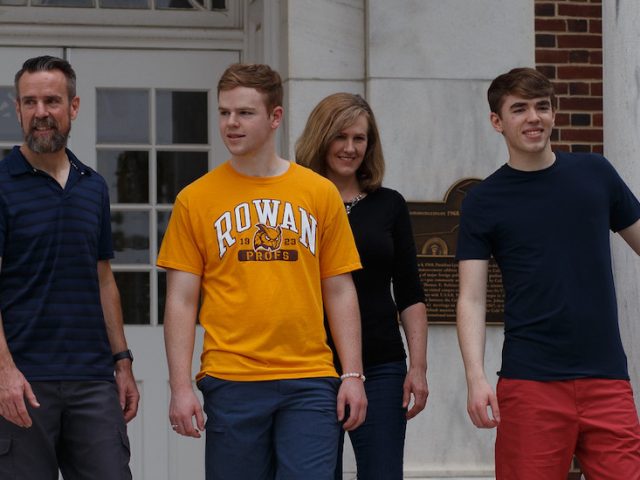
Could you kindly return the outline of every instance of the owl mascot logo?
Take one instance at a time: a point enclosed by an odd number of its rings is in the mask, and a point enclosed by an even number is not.
[[[282,240],[282,233],[281,226],[274,227],[270,227],[263,224],[257,224],[256,226],[257,230],[254,236],[254,250],[256,251],[261,250],[272,251],[277,251],[280,247]]]

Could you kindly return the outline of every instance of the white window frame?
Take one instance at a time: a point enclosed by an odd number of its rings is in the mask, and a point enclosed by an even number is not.
[[[228,11],[115,9],[38,6],[0,6],[2,21],[0,28],[0,41],[3,46],[30,46],[53,45],[72,47],[191,49],[218,49],[241,50],[244,45],[244,0],[228,0]]]

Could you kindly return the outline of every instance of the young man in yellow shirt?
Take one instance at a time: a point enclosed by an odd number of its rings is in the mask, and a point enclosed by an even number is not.
[[[206,479],[333,479],[341,421],[346,431],[358,427],[366,416],[366,399],[363,386],[358,303],[350,272],[361,267],[341,198],[331,182],[303,167],[280,158],[275,151],[275,133],[283,118],[281,77],[266,65],[233,64],[225,71],[218,84],[219,132],[231,156],[228,161],[189,185],[178,195],[157,263],[167,269],[168,285],[164,325],[171,389],[170,421],[176,433],[197,438],[205,427],[202,408],[191,386],[191,362],[199,300],[203,300],[198,319],[205,330],[201,369],[197,377],[207,416]],[[323,311],[326,311],[345,374],[339,380],[334,367],[323,324]]]

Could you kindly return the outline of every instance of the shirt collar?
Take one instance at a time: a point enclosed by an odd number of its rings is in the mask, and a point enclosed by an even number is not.
[[[13,176],[17,176],[28,173],[35,173],[36,169],[29,163],[20,150],[20,146],[15,146],[7,157],[8,169],[9,173]],[[92,170],[77,159],[77,158],[69,149],[65,149],[68,158],[72,167],[81,175],[91,175]]]

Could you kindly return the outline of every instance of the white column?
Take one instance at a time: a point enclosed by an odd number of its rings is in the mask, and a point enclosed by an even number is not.
[[[463,178],[484,178],[506,161],[508,154],[503,138],[491,128],[486,93],[491,80],[499,74],[518,66],[534,66],[534,9],[531,0],[395,0],[367,0],[367,95],[378,121],[387,167],[384,184],[400,191],[410,201],[441,202],[449,187]],[[467,393],[463,367],[454,325],[431,325],[429,329],[429,365],[428,378],[431,391],[426,409],[407,425],[404,472],[424,478],[492,478],[494,465],[493,447],[496,430],[476,429],[466,414]],[[503,326],[490,326],[488,330],[485,365],[490,381],[495,385],[500,362],[503,333]]]
[[[334,0],[288,0],[286,12],[286,67],[282,72],[288,101],[285,106],[284,143],[289,149],[282,154],[293,160],[295,143],[302,132],[309,114],[315,105],[327,95],[338,92],[364,94],[365,58],[365,0],[338,1]]]
[[[637,27],[640,23],[640,3],[635,0],[603,1],[604,94],[604,140],[605,154],[637,196],[640,195],[640,31]],[[623,341],[628,356],[631,379],[636,391],[636,404],[640,405],[640,341],[640,260],[617,234],[613,240],[613,266],[617,290],[621,332]]]

